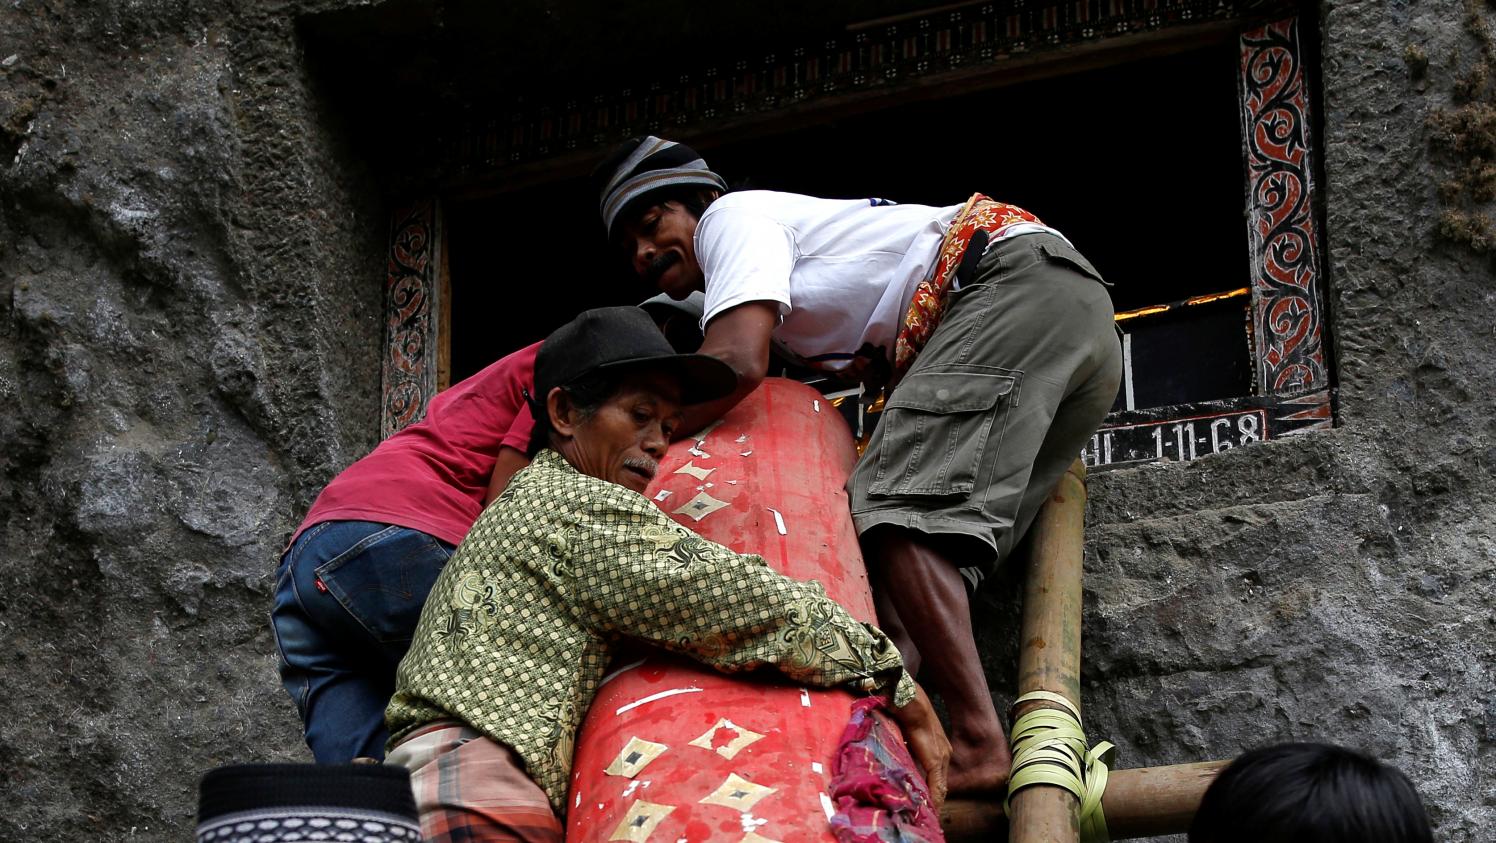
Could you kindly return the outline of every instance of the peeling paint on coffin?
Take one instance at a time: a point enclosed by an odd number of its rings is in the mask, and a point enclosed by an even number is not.
[[[619,754],[604,772],[609,775],[632,778],[668,749],[667,745],[640,739],[636,736],[630,738]],[[625,796],[631,795],[635,782],[625,794]]]
[[[696,447],[691,447],[687,451],[694,456],[700,458],[707,459],[711,458],[711,454],[707,453]]]
[[[693,686],[684,688],[671,689],[650,695],[620,707],[615,712],[615,716],[620,715],[646,704],[665,698],[681,694],[701,692],[703,688]]]
[[[703,468],[694,465],[694,460],[677,469],[673,474],[685,474],[694,477],[698,480],[704,481],[716,468]]]
[[[765,507],[773,515],[777,531],[781,535],[787,535],[787,530],[781,513],[777,509]]]
[[[766,797],[776,792],[777,789],[757,784],[743,778],[734,773],[730,773],[725,781],[712,793],[700,800],[700,804],[718,805],[746,813],[756,804]]]
[[[822,791],[819,796],[827,821],[833,820],[836,814],[835,808],[831,800],[827,794]]]
[[[716,752],[725,759],[732,760],[741,750],[765,737],[765,735],[739,726],[724,718],[717,721],[709,730],[690,742],[689,745]],[[724,737],[730,733],[735,735],[732,739],[721,745],[715,745],[720,737]]]
[[[644,664],[647,659],[640,659],[620,667],[603,677],[598,684],[599,689],[614,679],[626,672]]]
[[[635,843],[644,843],[653,831],[675,808],[671,806],[652,803],[639,799],[632,806],[608,839],[612,841],[631,841]]]

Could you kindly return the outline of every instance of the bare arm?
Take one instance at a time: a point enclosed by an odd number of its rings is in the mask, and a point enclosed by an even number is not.
[[[498,497],[506,487],[514,474],[529,464],[529,459],[516,449],[504,445],[499,451],[484,500],[485,507]]]
[[[753,301],[736,306],[715,317],[707,326],[700,352],[717,358],[728,364],[738,375],[738,385],[735,391],[722,399],[685,408],[677,435],[678,439],[693,434],[726,413],[761,384],[767,373],[771,334],[778,321],[778,305],[771,301]]]

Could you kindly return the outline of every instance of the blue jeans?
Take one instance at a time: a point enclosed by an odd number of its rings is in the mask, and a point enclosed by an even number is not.
[[[345,763],[356,757],[383,758],[387,734],[383,713],[394,690],[395,669],[408,648],[426,596],[455,547],[428,534],[403,527],[360,521],[329,521],[307,528],[281,559],[271,617],[279,654],[281,679],[304,721],[305,739],[318,763]]]

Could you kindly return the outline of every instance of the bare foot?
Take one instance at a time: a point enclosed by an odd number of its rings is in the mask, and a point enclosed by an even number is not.
[[[1011,755],[1005,737],[999,735],[993,740],[973,740],[963,735],[951,734],[952,751],[948,776],[948,790],[951,795],[977,795],[990,796],[1001,795],[1005,790],[1011,766]]]

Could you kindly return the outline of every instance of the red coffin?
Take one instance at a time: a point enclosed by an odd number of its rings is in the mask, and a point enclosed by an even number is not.
[[[765,674],[735,679],[651,650],[623,659],[602,685],[579,734],[568,806],[568,841],[750,841],[832,841],[828,828],[830,759],[849,718],[851,693],[805,688]],[[648,495],[670,516],[702,535],[741,552],[759,553],[778,571],[795,578],[821,581],[827,593],[862,621],[876,617],[843,486],[856,458],[851,435],[839,413],[812,388],[785,379],[770,379],[716,425],[672,446]]]

